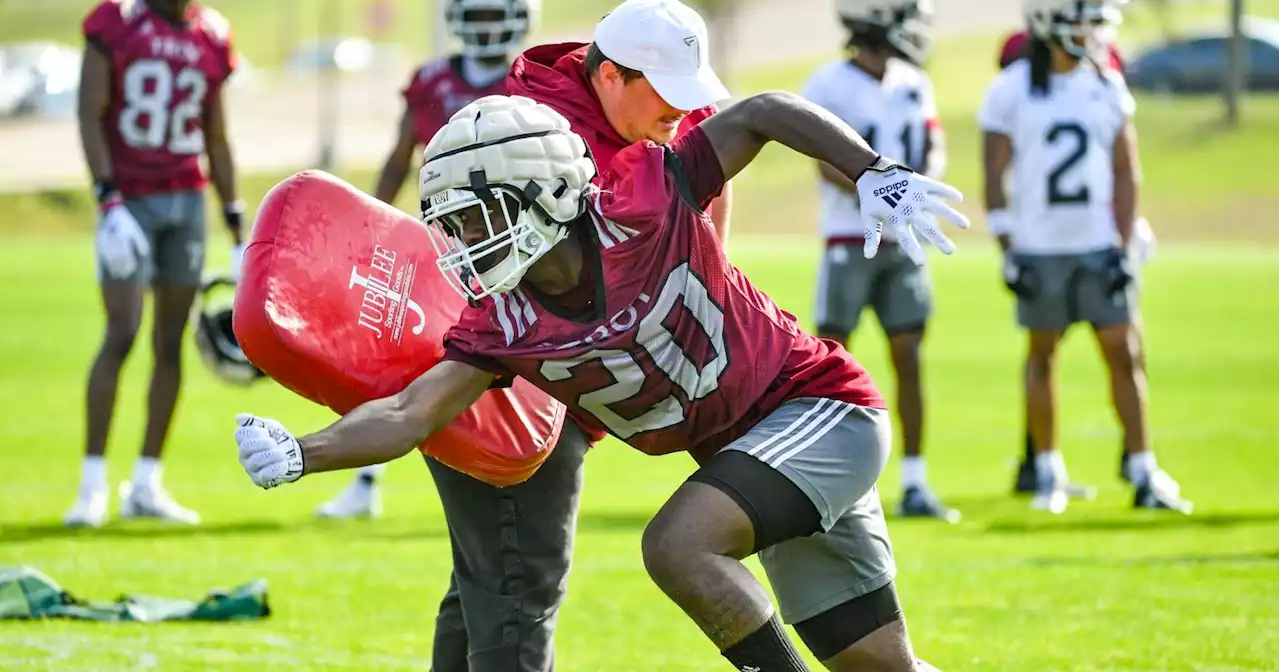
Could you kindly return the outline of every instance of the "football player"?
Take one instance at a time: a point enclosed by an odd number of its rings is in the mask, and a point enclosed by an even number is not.
[[[75,503],[64,519],[67,525],[96,527],[104,522],[107,506],[107,477],[104,456],[114,410],[121,366],[132,349],[141,318],[145,290],[152,289],[154,322],[151,344],[155,360],[148,398],[145,436],[132,481],[121,485],[121,517],[150,517],[197,525],[199,514],[178,504],[162,486],[160,461],[179,392],[182,338],[195,294],[200,285],[205,252],[205,176],[200,156],[207,155],[210,177],[222,203],[223,216],[233,241],[232,271],[242,256],[240,226],[244,205],[237,197],[233,162],[226,132],[223,85],[236,66],[228,23],[217,11],[190,0],[109,0],[96,6],[82,24],[86,43],[79,94],[80,135],[99,210],[95,236],[98,275],[106,316],[105,338],[90,370],[87,393],[87,442],[80,487]]]
[[[1145,264],[1153,254],[1156,242],[1154,233],[1145,217],[1138,216],[1134,222],[1135,229],[1130,245],[1132,257],[1139,267]],[[1031,43],[1030,33],[1025,29],[1010,35],[1002,44],[998,58],[999,68],[1003,69],[1015,62],[1028,57]],[[1034,444],[1028,431],[1024,440],[1024,454],[1018,468],[1014,489],[1015,493],[1034,493],[1036,488],[1034,457]],[[1105,65],[1122,76],[1124,72],[1124,59],[1118,47],[1104,30],[1094,35],[1100,47],[1106,47],[1106,57],[1095,61],[1098,65]],[[1068,483],[1067,492],[1074,497],[1089,498],[1093,496],[1095,488]],[[1111,15],[1118,22],[1120,16],[1115,11],[1128,0],[1111,0]],[[1122,478],[1126,472],[1128,454],[1122,446],[1120,471]],[[1140,339],[1140,322],[1135,321],[1134,327]]]
[[[280,423],[247,414],[238,415],[235,435],[242,464],[255,484],[269,489],[307,474],[379,463],[400,456],[472,403],[485,389],[523,377],[566,404],[576,421],[597,432],[608,432],[649,455],[688,451],[702,466],[661,509],[643,533],[643,559],[652,578],[696,623],[736,669],[805,670],[764,589],[740,560],[759,551],[784,613],[816,656],[832,670],[918,670],[894,586],[895,568],[875,482],[888,457],[891,429],[883,400],[866,371],[837,343],[811,336],[728,262],[704,210],[721,188],[772,140],[832,165],[869,197],[863,204],[867,256],[878,250],[881,226],[890,226],[911,258],[923,260],[918,234],[948,253],[955,249],[930,214],[966,227],[968,222],[940,199],[959,199],[959,192],[877,155],[851,128],[821,108],[790,93],[766,93],[732,105],[666,146],[640,141],[618,152],[599,184],[587,145],[561,114],[528,98],[499,96],[482,98],[457,114],[429,143],[419,186],[426,219],[440,255],[440,269],[471,305],[445,338],[446,358],[397,395],[364,404],[324,430],[296,439]],[[654,82],[669,93],[699,95],[718,85],[703,67]]]
[[[375,198],[393,204],[413,164],[416,150],[425,145],[453,114],[482,96],[502,93],[512,59],[536,22],[539,6],[537,0],[452,0],[444,6],[444,18],[451,34],[461,42],[460,51],[447,57],[426,62],[417,69],[402,92],[405,104],[399,123],[396,142],[386,159],[374,191]],[[382,504],[378,481],[385,472],[386,465],[373,465],[359,471],[350,485],[316,511],[319,516],[329,518],[375,517],[381,515]]]
[[[1031,41],[1028,57],[1002,70],[988,90],[978,118],[984,131],[983,154],[989,226],[1005,252],[1004,281],[1017,298],[1018,323],[1029,332],[1025,376],[1028,429],[1034,449],[1035,508],[1061,513],[1069,497],[1066,466],[1054,443],[1055,405],[1052,382],[1056,348],[1067,327],[1087,321],[1093,328],[1110,376],[1112,400],[1124,432],[1124,475],[1134,487],[1134,506],[1190,512],[1191,504],[1180,497],[1177,483],[1157,465],[1148,437],[1146,384],[1141,343],[1136,330],[1136,287],[1127,251],[1134,236],[1140,173],[1132,118],[1135,103],[1119,73],[1095,64],[1103,42],[1097,37],[1118,19],[1114,3],[1073,0],[1023,0]]]
[[[871,260],[858,253],[864,241],[855,185],[830,165],[820,164],[820,230],[826,246],[820,264],[816,301],[817,335],[846,344],[868,306],[875,311],[888,340],[897,382],[897,409],[901,423],[903,446],[901,515],[959,520],[959,513],[943,505],[928,487],[922,444],[924,422],[920,348],[933,303],[928,267],[914,263],[887,231],[883,249]],[[876,151],[931,177],[941,177],[945,164],[945,150],[931,80],[920,67],[930,51],[931,0],[841,0],[836,7],[847,34],[848,57],[821,66],[804,85],[801,94],[858,130]]]

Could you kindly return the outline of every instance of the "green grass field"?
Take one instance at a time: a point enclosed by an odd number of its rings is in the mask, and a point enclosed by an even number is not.
[[[920,656],[947,670],[1274,671],[1280,653],[1277,418],[1280,267],[1276,260],[1278,106],[1274,97],[1248,99],[1241,130],[1217,128],[1218,101],[1139,99],[1148,212],[1162,245],[1143,276],[1153,435],[1162,462],[1198,506],[1192,518],[1132,511],[1116,472],[1120,440],[1095,347],[1083,329],[1071,334],[1059,366],[1060,442],[1075,480],[1099,485],[1100,497],[1054,518],[1029,512],[1026,500],[1010,497],[1013,460],[1020,447],[1020,336],[1012,324],[1012,302],[998,280],[998,261],[982,233],[964,234],[955,257],[933,259],[937,312],[926,345],[930,477],[938,491],[966,514],[959,526],[891,520],[905,606]],[[385,519],[370,523],[328,524],[313,520],[312,509],[346,483],[346,474],[320,475],[268,493],[252,487],[236,461],[231,418],[242,409],[273,416],[299,432],[327,423],[333,415],[266,382],[247,390],[221,385],[203,370],[193,349],[186,352],[187,384],[171,440],[165,479],[176,497],[205,516],[200,529],[114,523],[93,533],[63,531],[58,520],[74,496],[83,438],[83,384],[104,323],[92,277],[89,204],[81,192],[0,196],[0,313],[9,318],[0,336],[0,407],[10,408],[0,439],[0,563],[40,567],[78,596],[100,600],[131,592],[188,598],[262,576],[270,582],[274,616],[265,622],[228,625],[92,625],[52,622],[0,626],[0,667],[25,670],[428,669],[433,615],[450,567],[448,539],[429,477],[415,455],[394,464],[387,474]],[[716,652],[647,579],[638,546],[643,525],[692,468],[686,457],[648,458],[610,440],[590,454],[570,592],[558,626],[558,670],[691,671],[726,669]],[[809,162],[770,149],[739,183],[733,258],[758,284],[807,323],[818,247],[810,233],[815,209]],[[974,108],[994,67],[991,37],[939,44],[934,70],[952,143],[951,180],[970,193],[969,212],[979,213]],[[110,461],[112,483],[128,477],[141,437],[149,354],[142,337],[124,375]],[[892,396],[892,376],[876,323],[869,315],[851,348]],[[746,75],[745,89],[797,88],[812,63]],[[245,197],[255,200],[282,175],[244,177]],[[881,481],[887,508],[899,497],[896,458]],[[361,186],[373,183],[364,171],[345,176]],[[216,244],[213,266],[226,259]]]
[[[1168,248],[1149,268],[1145,301],[1154,435],[1163,465],[1179,478],[1198,509],[1190,518],[1132,512],[1115,474],[1119,437],[1106,401],[1105,380],[1087,333],[1074,333],[1061,363],[1061,444],[1076,479],[1100,485],[1099,501],[1076,504],[1058,519],[1034,514],[1009,494],[1011,461],[1019,444],[1018,336],[1011,324],[1011,305],[996,281],[996,258],[967,251],[934,264],[939,310],[927,344],[931,474],[937,488],[967,515],[960,525],[892,521],[903,596],[920,652],[945,669],[1034,670],[1273,670],[1277,655],[1277,272],[1274,248]],[[0,404],[9,409],[0,457],[0,562],[39,566],[80,596],[109,599],[126,592],[195,597],[208,588],[264,576],[271,584],[275,616],[265,623],[230,625],[120,626],[55,623],[12,624],[0,629],[0,664],[26,669],[127,669],[153,661],[162,669],[261,669],[268,664],[313,669],[422,669],[427,663],[434,605],[443,591],[449,564],[448,540],[428,476],[414,455],[389,469],[385,519],[369,524],[319,524],[310,510],[346,482],[344,475],[323,475],[268,493],[252,487],[235,460],[231,417],[242,409],[273,415],[299,431],[325,424],[331,415],[266,383],[246,392],[214,382],[188,352],[188,385],[172,439],[166,479],[174,492],[206,517],[197,531],[119,522],[94,533],[64,533],[57,520],[74,495],[81,439],[81,386],[102,322],[93,292],[88,245],[81,239],[25,240],[5,245],[0,310],[13,317],[0,339]],[[686,457],[647,458],[611,441],[591,453],[571,590],[560,624],[559,656],[563,670],[719,670],[717,654],[648,581],[639,559],[639,531],[691,468]],[[814,246],[806,241],[741,237],[733,256],[760,284],[803,318],[808,312]],[[127,477],[140,435],[148,353],[140,347],[127,370],[110,462],[113,482]],[[872,319],[853,349],[891,391],[891,375]],[[896,460],[883,479],[886,505],[897,499]]]

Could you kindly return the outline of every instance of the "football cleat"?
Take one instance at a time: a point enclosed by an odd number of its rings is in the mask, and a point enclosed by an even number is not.
[[[107,493],[104,489],[86,488],[81,487],[74,504],[64,517],[64,525],[68,527],[80,527],[95,528],[99,527],[105,522],[107,511]]]
[[[149,518],[190,525],[198,525],[200,521],[199,513],[178,504],[160,483],[139,487],[132,482],[126,481],[120,485],[119,494],[121,498],[120,515],[122,519],[137,518]]]
[[[1033,460],[1023,460],[1018,467],[1015,482],[1014,493],[1019,495],[1026,494],[1035,494],[1037,490],[1035,465]],[[1068,482],[1061,487],[1069,498],[1090,501],[1096,498],[1097,488],[1093,486],[1073,483]]]
[[[336,519],[368,518],[372,519],[380,517],[382,513],[382,498],[380,488],[375,484],[368,484],[363,479],[357,478],[333,499],[325,503],[317,509],[317,516],[321,518]]]
[[[1190,516],[1194,506],[1192,502],[1181,497],[1179,484],[1164,471],[1158,469],[1152,472],[1145,483],[1136,487],[1134,497],[1134,508],[1156,509],[1176,511]]]
[[[944,505],[926,486],[910,486],[905,489],[898,508],[898,515],[904,517],[924,517],[941,519],[953,524],[959,522],[961,516],[960,512]]]

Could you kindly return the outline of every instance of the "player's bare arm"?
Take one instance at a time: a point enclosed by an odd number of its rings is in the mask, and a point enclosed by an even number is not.
[[[827,110],[794,94],[783,92],[765,92],[751,97],[728,107],[700,124],[714,148],[726,179],[732,178],[750,163],[767,143],[773,141],[831,165],[842,176],[851,182],[866,171],[877,160],[878,155],[857,132]]]
[[[464,411],[482,395],[493,381],[495,376],[470,365],[453,361],[444,361],[428,370],[398,394],[362,404],[326,429],[300,438],[307,473],[330,471],[379,464],[402,456]]]
[[[82,73],[79,87],[78,104],[79,131],[87,165],[92,179],[96,183],[110,182],[113,178],[109,148],[103,126],[110,104],[112,71],[110,61],[102,51],[90,45],[84,50],[82,62]]]
[[[1008,200],[1004,184],[1004,176],[1012,160],[1012,141],[1009,136],[986,130],[983,137],[984,197],[989,219],[988,223],[997,239],[1003,251],[1008,252],[1010,245],[1010,239],[1007,230],[1007,224],[995,221],[1002,217],[1008,217]],[[993,217],[991,213],[1004,213]]]
[[[225,114],[225,96],[220,86],[211,96],[203,121],[206,149],[209,163],[210,179],[224,207],[224,218],[235,245],[242,245],[241,218],[244,208],[238,197],[235,175],[235,168],[227,130]]]
[[[1134,233],[1134,224],[1137,217],[1140,176],[1139,158],[1137,144],[1136,130],[1131,118],[1121,128],[1114,143],[1113,156],[1114,189],[1113,196],[1116,227],[1121,240],[1121,249],[1128,249]]]
[[[399,122],[396,142],[383,164],[374,193],[375,197],[386,203],[394,202],[405,180],[412,163],[414,151],[417,145],[412,112],[407,105]]]
[[[818,164],[820,176],[825,180],[850,193],[856,193],[856,183],[832,165],[821,161]]]

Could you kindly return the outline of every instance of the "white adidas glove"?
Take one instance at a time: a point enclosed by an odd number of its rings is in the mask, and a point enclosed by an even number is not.
[[[253,482],[264,490],[295,481],[304,474],[304,460],[300,444],[279,422],[245,413],[236,415],[237,427],[235,437],[239,450],[240,463]]]
[[[126,278],[133,275],[143,261],[150,257],[151,251],[148,239],[137,220],[118,198],[103,204],[96,229],[95,238],[96,249],[104,269],[109,277],[118,278]]]
[[[917,231],[945,254],[954,253],[955,246],[939,229],[935,215],[961,228],[967,228],[971,225],[966,217],[941,200],[946,199],[958,202],[964,200],[961,192],[953,187],[915,172],[904,166],[881,157],[855,181],[865,230],[864,257],[873,258],[880,245],[883,227],[890,226],[897,235],[898,243],[906,254],[917,264],[925,263],[925,253],[916,237]]]

